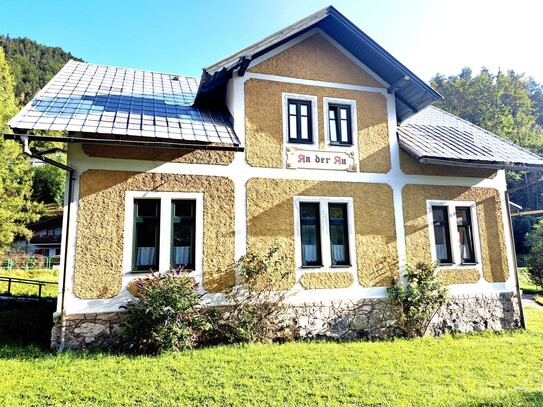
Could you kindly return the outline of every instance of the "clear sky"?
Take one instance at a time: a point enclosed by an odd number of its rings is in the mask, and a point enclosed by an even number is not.
[[[88,0],[19,0],[2,2],[0,32],[15,37],[27,37],[45,45],[58,46],[87,62],[159,71],[199,77],[203,67],[213,63],[314,12],[331,4],[402,63],[427,82],[437,72],[447,75],[457,74],[465,65],[477,72],[484,66],[494,72],[511,69],[535,78],[538,82],[543,83],[543,27],[541,23],[543,0],[259,0],[239,0],[231,1],[209,0]]]

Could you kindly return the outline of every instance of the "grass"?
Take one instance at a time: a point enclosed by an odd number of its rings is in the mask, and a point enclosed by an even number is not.
[[[38,269],[34,270],[11,270],[13,271],[0,270],[0,276],[5,277],[12,277],[58,283],[58,270],[44,269]],[[37,297],[38,293],[38,286],[13,282],[11,283],[11,294],[15,296],[28,296]],[[58,288],[57,284],[48,284],[42,288],[42,297],[49,298],[57,298]],[[0,281],[0,294],[7,293],[8,282]]]
[[[17,346],[0,342],[0,406],[39,405],[188,405],[211,406],[282,405],[298,406],[309,405],[386,405],[397,406],[420,405],[543,405],[543,310],[526,308],[529,331],[474,334],[421,339],[374,342],[302,342],[237,346],[220,346],[157,356],[130,356],[99,353],[67,352],[55,355],[33,346]]]

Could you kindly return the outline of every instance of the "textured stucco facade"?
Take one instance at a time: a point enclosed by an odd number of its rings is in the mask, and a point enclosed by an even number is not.
[[[495,190],[488,188],[474,188],[428,185],[407,185],[403,191],[403,195],[407,253],[414,263],[422,261],[428,262],[432,261],[429,242],[430,241],[427,208],[426,201],[435,199],[457,201],[476,201],[476,209],[482,255],[483,278],[488,282],[505,282],[509,277],[502,211],[499,193]],[[445,279],[452,283],[472,283],[476,280],[472,268],[457,270],[448,270]]]
[[[356,253],[358,269],[358,278],[361,285],[367,287],[387,286],[398,271],[397,249],[392,192],[389,186],[380,184],[350,183],[343,183],[319,181],[266,179],[251,179],[247,184],[247,245],[251,250],[264,251],[276,241],[284,243],[290,261],[285,267],[292,271],[291,286],[294,286],[294,260],[296,255],[294,248],[294,196],[309,197],[315,196],[324,197],[352,197],[354,201],[354,226],[356,247],[351,249]],[[336,279],[328,279],[330,288],[336,287]],[[262,191],[266,191],[266,199],[262,199]]]
[[[214,177],[132,172],[90,170],[81,175],[77,228],[77,244],[75,260],[74,293],[77,297],[84,299],[110,298],[118,294],[122,287],[121,282],[123,271],[124,195],[126,191],[204,192],[204,272],[203,285],[206,290],[212,292],[220,292],[233,283],[235,278],[233,265],[234,253],[234,226],[233,222],[234,194],[232,181],[224,177]]]

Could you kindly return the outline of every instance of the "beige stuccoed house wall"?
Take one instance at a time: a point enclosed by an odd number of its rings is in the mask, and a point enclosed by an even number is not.
[[[291,290],[296,315],[303,319],[320,318],[306,312],[313,303],[327,312],[328,324],[317,323],[324,331],[319,333],[305,326],[308,335],[320,335],[333,328],[332,319],[353,315],[346,329],[371,331],[371,335],[383,336],[391,323],[386,287],[405,270],[406,261],[431,261],[430,230],[427,208],[428,200],[475,201],[482,257],[481,265],[442,269],[439,274],[451,287],[451,293],[468,302],[472,296],[484,295],[490,308],[502,300],[493,297],[512,292],[511,261],[507,257],[511,249],[503,210],[505,179],[501,172],[423,165],[400,150],[396,136],[395,96],[387,94],[387,85],[318,30],[283,46],[270,57],[266,56],[253,61],[243,77],[234,75],[227,87],[226,103],[234,120],[235,131],[245,147],[244,153],[173,149],[149,149],[88,145],[70,147],[69,164],[77,168],[76,205],[70,228],[73,241],[69,252],[66,310],[74,327],[81,323],[100,324],[105,320],[109,331],[120,306],[132,297],[126,289],[130,281],[143,275],[127,270],[127,234],[126,196],[134,191],[161,193],[200,193],[202,205],[202,265],[196,276],[207,304],[224,304],[224,291],[236,282],[235,260],[247,250],[265,252],[275,242],[282,243],[289,260],[285,266],[290,275],[282,289]],[[316,102],[316,145],[307,148],[328,151],[324,111],[327,98],[353,101],[356,106],[355,145],[349,148],[355,158],[354,171],[288,168],[283,108],[285,93],[312,96]],[[297,231],[296,204],[305,199],[349,199],[353,210],[349,213],[352,266],[345,268],[302,268]]]

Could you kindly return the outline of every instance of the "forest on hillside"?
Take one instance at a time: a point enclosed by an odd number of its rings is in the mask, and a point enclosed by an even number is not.
[[[58,47],[51,47],[39,44],[31,39],[25,38],[11,38],[7,36],[0,35],[0,48],[3,48],[4,52],[14,80],[14,91],[16,99],[23,105],[29,102],[36,93],[71,59],[82,61],[81,59],[75,57],[70,53],[65,51]]]

